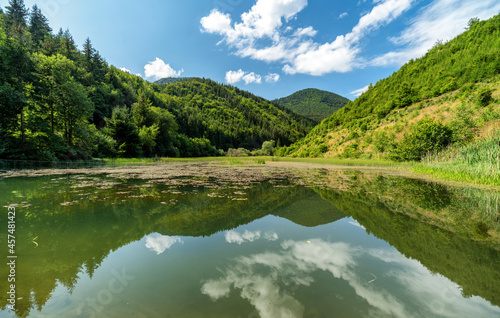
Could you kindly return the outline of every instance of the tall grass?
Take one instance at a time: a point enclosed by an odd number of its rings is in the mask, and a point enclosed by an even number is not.
[[[494,185],[500,185],[500,148],[499,144],[500,136],[500,132],[496,132],[486,139],[462,146],[454,145],[438,153],[430,154],[422,159],[421,164],[415,168],[417,172],[423,172],[458,181],[463,181]]]

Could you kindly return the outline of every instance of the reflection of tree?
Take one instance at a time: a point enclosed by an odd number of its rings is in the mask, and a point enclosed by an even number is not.
[[[186,236],[206,236],[244,224],[272,213],[278,209],[283,210],[294,202],[317,196],[312,190],[302,187],[287,187],[277,188],[266,182],[252,187],[238,188],[219,188],[209,189],[186,187],[173,188],[159,184],[146,184],[142,181],[116,182],[101,177],[72,177],[25,179],[0,180],[1,202],[33,205],[31,207],[17,207],[16,251],[19,258],[16,270],[17,313],[18,317],[27,317],[32,309],[41,310],[58,284],[64,286],[71,292],[75,286],[81,272],[88,274],[91,278],[104,259],[112,252],[153,232]],[[7,304],[7,285],[0,282],[0,302],[4,308]],[[6,266],[1,266],[0,273],[1,277],[7,277]],[[19,188],[22,180],[22,191],[15,193],[6,190]],[[1,218],[0,228],[6,228],[6,218]],[[5,237],[0,237],[0,245],[6,246]],[[324,215],[316,217],[319,223]],[[31,241],[36,238],[37,246]]]
[[[317,188],[316,191],[347,215],[352,217],[365,227],[366,231],[390,243],[406,256],[418,260],[430,270],[445,276],[462,286],[464,296],[478,295],[488,300],[493,304],[500,307],[500,298],[498,292],[500,281],[497,265],[500,259],[500,252],[494,237],[490,237],[488,232],[478,232],[478,224],[486,224],[488,230],[498,233],[498,221],[491,217],[491,213],[484,215],[481,210],[491,208],[492,202],[498,202],[499,194],[495,192],[456,188],[446,188],[440,185],[416,180],[397,178],[374,178],[358,175],[357,178],[342,179],[349,189]],[[333,173],[329,177],[331,182],[340,176]]]

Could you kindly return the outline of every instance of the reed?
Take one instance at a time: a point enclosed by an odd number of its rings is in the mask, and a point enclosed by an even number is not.
[[[458,181],[462,181],[494,185],[500,185],[500,147],[499,143],[500,137],[500,132],[495,132],[485,139],[477,141],[467,145],[453,145],[440,152],[429,154],[422,159],[421,164],[415,167],[416,172],[423,172]]]

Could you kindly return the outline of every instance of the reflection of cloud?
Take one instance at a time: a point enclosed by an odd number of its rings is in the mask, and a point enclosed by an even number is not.
[[[261,238],[261,233],[260,231],[256,231],[252,232],[247,230],[242,234],[239,233],[233,230],[231,230],[226,232],[225,236],[225,240],[229,243],[236,243],[240,245],[245,242],[252,242]],[[279,239],[277,233],[273,232],[266,232],[264,235],[264,239],[268,240],[269,241],[275,241]]]
[[[272,232],[267,232],[264,234],[264,238],[269,241],[277,241],[279,238],[277,234],[278,233]]]
[[[242,298],[248,300],[256,309],[261,317],[303,317],[305,307],[294,297],[290,290],[299,286],[310,286],[313,282],[312,273],[319,270],[329,272],[336,278],[346,281],[357,296],[370,305],[364,316],[385,317],[405,317],[442,315],[451,317],[460,316],[465,312],[469,316],[497,316],[500,312],[500,308],[488,307],[487,302],[477,297],[470,299],[462,299],[458,286],[444,277],[436,277],[417,261],[406,258],[395,250],[371,249],[366,250],[341,242],[331,243],[316,239],[309,242],[284,241],[278,252],[267,252],[238,258],[223,271],[223,277],[216,280],[208,280],[203,283],[201,291],[215,301],[230,295],[232,289],[238,290]],[[376,282],[372,284],[368,280],[366,270],[358,270],[358,260],[362,256],[363,264],[367,264],[366,257],[372,258],[371,262],[382,262],[390,269],[383,275],[394,279],[386,285]],[[418,308],[419,312],[414,312],[414,308]],[[392,287],[383,288],[388,285]]]
[[[163,253],[166,249],[170,249],[170,247],[176,243],[183,243],[182,239],[180,237],[164,236],[158,233],[154,233],[146,237],[146,242],[145,246],[149,249],[154,251],[158,254],[159,254]]]
[[[357,227],[359,227],[366,230],[367,229],[356,221],[349,221],[349,224],[353,225]]]
[[[239,233],[233,230],[231,230],[226,232],[225,237],[226,241],[229,243],[235,243],[240,244],[240,245],[246,241],[251,242],[252,242],[260,238],[261,234],[260,235],[260,231],[251,232],[247,230],[242,234]]]
[[[245,231],[242,236],[245,240],[252,242],[255,240],[259,239],[261,235],[260,232],[261,231],[252,232],[245,230]]]

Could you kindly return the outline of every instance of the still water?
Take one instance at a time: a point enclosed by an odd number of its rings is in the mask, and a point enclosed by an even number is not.
[[[296,171],[268,170],[264,168],[199,168],[177,166],[168,176],[152,173],[147,175],[103,173],[0,178],[0,201],[2,208],[0,255],[7,255],[7,211],[9,206],[16,208],[16,312],[8,310],[9,268],[3,265],[0,272],[0,317],[500,317],[500,263],[498,227],[498,192],[492,191],[453,188],[417,180],[351,171],[319,170]]]

